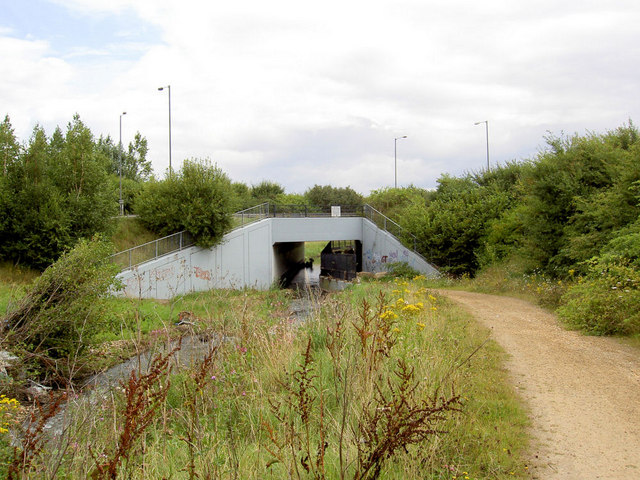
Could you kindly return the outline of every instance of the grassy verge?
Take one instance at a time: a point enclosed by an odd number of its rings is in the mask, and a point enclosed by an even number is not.
[[[112,241],[115,246],[115,251],[118,252],[152,241],[158,238],[159,236],[148,230],[140,223],[136,217],[123,217],[117,219],[117,227],[112,237]]]
[[[114,298],[110,311],[122,321],[119,331],[103,332],[102,345],[126,342],[160,350],[163,339],[177,334],[175,322],[180,312],[189,312],[190,326],[201,338],[215,339],[207,357],[184,366],[155,365],[155,378],[139,376],[87,407],[83,400],[70,404],[71,427],[31,463],[24,478],[108,478],[111,470],[119,478],[297,478],[480,479],[525,478],[526,468],[519,455],[526,446],[526,417],[506,382],[502,368],[503,354],[488,338],[488,333],[452,305],[428,290],[422,280],[364,283],[313,306],[310,317],[302,324],[288,313],[288,292],[216,291],[190,295],[171,302],[134,302]]]
[[[39,272],[25,268],[17,267],[10,263],[4,262],[0,264],[0,317],[4,316],[13,303],[24,294],[25,287],[34,279],[39,275]]]

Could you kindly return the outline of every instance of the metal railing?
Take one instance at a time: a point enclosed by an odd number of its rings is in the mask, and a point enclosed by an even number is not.
[[[124,269],[129,269],[145,262],[173,252],[178,251],[193,245],[195,243],[192,235],[185,231],[174,234],[139,245],[117,253],[111,256],[112,261],[120,266]]]
[[[363,216],[371,221],[379,228],[389,233],[398,239],[402,243],[412,249],[414,253],[418,253],[417,249],[418,241],[417,237],[406,230],[398,224],[374,208],[369,205],[364,205],[363,210]]]
[[[328,205],[322,206],[286,204],[288,205],[272,204],[269,211],[271,217],[288,218],[317,218],[337,216],[348,217],[357,217],[362,216],[362,205],[346,205],[334,206]]]
[[[270,204],[267,202],[259,205],[242,210],[233,214],[232,217],[232,229],[239,228],[252,223],[263,219],[269,217],[270,208]]]

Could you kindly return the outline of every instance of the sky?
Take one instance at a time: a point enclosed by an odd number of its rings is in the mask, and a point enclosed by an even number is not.
[[[456,176],[487,168],[487,124],[490,165],[533,158],[544,150],[546,135],[605,133],[640,117],[640,3],[636,0],[533,0],[525,1],[503,0],[325,0],[320,2],[245,0],[0,0],[0,114],[9,116],[19,140],[26,142],[37,124],[50,135],[58,125],[64,130],[76,112],[96,137],[109,135],[117,141],[122,119],[122,141],[126,146],[138,131],[147,139],[155,175],[163,178],[169,165],[169,111],[171,115],[171,157],[174,170],[189,158],[209,159],[235,180],[251,185],[267,180],[279,183],[289,193],[302,193],[315,184],[350,187],[365,195],[376,189],[411,185],[433,189],[443,173]]]

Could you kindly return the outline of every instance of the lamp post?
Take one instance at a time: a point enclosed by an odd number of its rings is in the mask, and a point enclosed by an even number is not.
[[[403,136],[394,138],[394,188],[397,188],[397,140],[407,138],[406,134]]]
[[[489,147],[488,126],[488,120],[483,121],[475,122],[474,125],[478,125],[484,123],[486,127],[486,144],[487,170],[491,169],[490,168],[489,159]]]
[[[163,88],[167,88],[168,92],[168,110],[169,116],[168,114],[169,124],[169,175],[170,177],[172,173],[171,160],[171,89],[169,84],[167,87],[161,87],[158,88],[159,91],[163,91],[165,89]]]
[[[122,117],[128,112],[122,112],[119,117],[119,145],[118,149],[119,157],[119,195],[120,215],[123,216],[124,214],[124,202],[122,194]]]

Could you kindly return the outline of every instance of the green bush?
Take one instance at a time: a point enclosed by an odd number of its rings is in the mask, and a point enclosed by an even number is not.
[[[207,160],[185,160],[180,171],[161,181],[152,181],[147,184],[136,200],[135,210],[144,226],[158,234],[164,236],[186,230],[195,238],[197,244],[203,247],[210,247],[219,242],[224,234],[231,227],[231,210],[235,205],[233,188],[229,179],[219,168]]]
[[[592,334],[601,335],[609,335],[616,334],[629,335],[640,334],[640,271],[628,264],[620,263],[604,264],[595,260],[591,266],[588,277],[581,279],[569,289],[562,299],[563,304],[558,310],[559,316],[568,324]]]
[[[98,240],[79,242],[77,246],[45,270],[14,309],[2,320],[3,327],[9,349],[21,357],[23,366],[43,384],[68,384],[84,370],[87,359],[84,354],[96,334],[108,328],[104,314],[104,301],[116,284],[115,276],[118,268],[108,260],[108,256],[112,250],[111,244]]]

